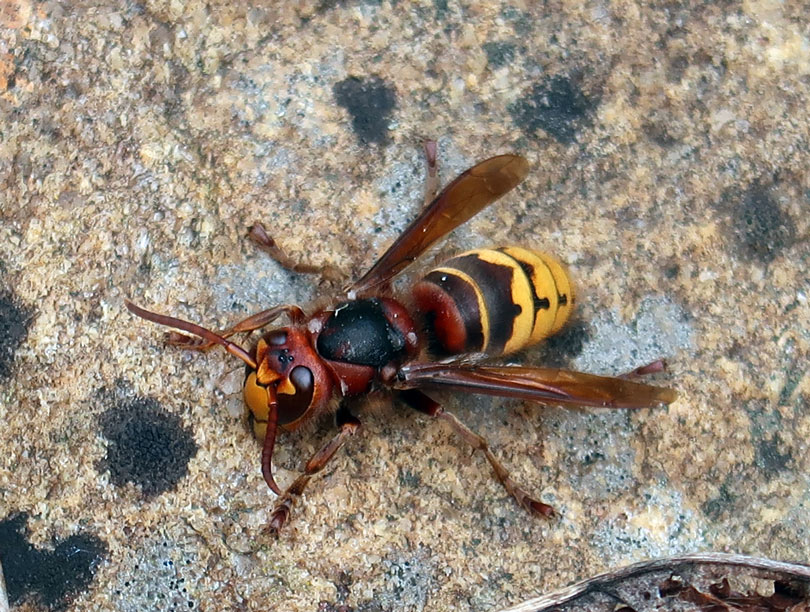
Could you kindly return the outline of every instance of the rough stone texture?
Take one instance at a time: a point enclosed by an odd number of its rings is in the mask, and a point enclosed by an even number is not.
[[[810,216],[810,36],[803,2],[634,3],[274,2],[264,8],[229,2],[42,2],[3,0],[0,4],[0,259],[2,314],[0,411],[0,520],[27,516],[24,547],[44,552],[78,536],[96,538],[104,552],[91,583],[52,604],[72,610],[338,610],[494,610],[630,561],[690,551],[730,551],[808,562],[810,408],[808,279]],[[551,250],[569,264],[579,289],[578,321],[559,346],[570,366],[600,372],[625,372],[661,355],[671,368],[656,380],[678,388],[682,397],[667,409],[622,412],[546,409],[520,402],[448,396],[445,404],[489,440],[516,477],[560,512],[551,522],[527,516],[448,429],[378,400],[362,416],[366,428],[313,484],[277,542],[262,534],[274,500],[258,472],[259,450],[241,419],[241,365],[224,353],[191,354],[163,346],[162,330],[129,315],[122,298],[216,328],[273,304],[327,296],[312,278],[290,275],[244,240],[247,226],[260,219],[292,258],[360,274],[419,210],[424,170],[419,143],[427,137],[439,139],[443,181],[495,152],[520,151],[533,165],[525,184],[444,241],[436,256],[464,248],[513,243]],[[195,448],[170,486],[151,496],[115,482],[103,467],[109,450],[100,391],[120,385],[155,409],[180,418],[173,431],[193,431]],[[284,484],[328,432],[328,427],[281,439],[275,476]],[[31,590],[16,600],[17,609],[35,609],[43,599]],[[520,358],[539,361],[543,347]]]

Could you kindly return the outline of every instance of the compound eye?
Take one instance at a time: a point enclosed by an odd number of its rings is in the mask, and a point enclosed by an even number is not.
[[[283,389],[284,385],[279,385],[277,397],[278,415],[278,424],[283,425],[291,423],[301,418],[311,405],[314,392],[314,377],[311,370],[305,366],[295,366],[290,373],[289,381],[294,389],[294,393],[286,393]]]

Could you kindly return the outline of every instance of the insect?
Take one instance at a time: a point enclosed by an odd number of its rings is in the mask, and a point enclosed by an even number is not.
[[[278,534],[312,476],[321,470],[361,425],[354,412],[372,389],[387,389],[397,399],[420,412],[448,423],[467,443],[484,454],[501,484],[521,506],[533,513],[550,516],[554,509],[529,495],[498,460],[484,438],[464,425],[426,392],[444,389],[537,401],[542,403],[615,408],[642,408],[671,403],[677,396],[673,390],[639,383],[624,377],[612,378],[551,368],[494,363],[499,358],[538,342],[563,328],[574,306],[574,292],[566,269],[550,255],[515,247],[475,250],[457,256],[428,272],[404,297],[394,297],[390,281],[438,240],[518,185],[528,175],[529,163],[520,155],[500,155],[480,162],[457,177],[436,196],[436,143],[425,143],[428,177],[424,210],[363,276],[345,288],[346,297],[309,315],[297,305],[280,305],[261,311],[218,333],[187,321],[151,312],[126,301],[127,308],[138,317],[179,330],[168,334],[169,344],[200,351],[218,345],[247,364],[244,398],[255,435],[262,441],[261,468],[265,482],[278,495],[267,529]],[[327,410],[334,410],[337,432],[306,463],[301,474],[283,492],[273,477],[272,458],[278,429],[291,431]],[[283,265],[297,271],[314,272],[317,268],[295,264],[282,252],[260,224],[255,224],[248,235]],[[227,338],[266,327],[282,316],[288,316],[289,325],[265,332],[248,351]],[[635,372],[660,371],[660,360]]]

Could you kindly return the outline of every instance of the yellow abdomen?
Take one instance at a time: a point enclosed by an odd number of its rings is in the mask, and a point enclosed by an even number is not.
[[[574,291],[568,275],[561,263],[550,255],[518,247],[505,247],[496,249],[480,249],[464,252],[432,270],[414,286],[413,293],[418,308],[426,317],[431,332],[445,353],[484,352],[493,355],[508,354],[538,342],[560,330],[569,318],[574,304]]]

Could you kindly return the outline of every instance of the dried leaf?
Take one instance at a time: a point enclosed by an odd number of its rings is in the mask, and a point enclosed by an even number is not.
[[[586,580],[554,593],[525,602],[500,612],[654,612],[670,611],[731,612],[810,612],[810,566],[774,561],[767,559],[720,553],[702,553],[639,563]]]

